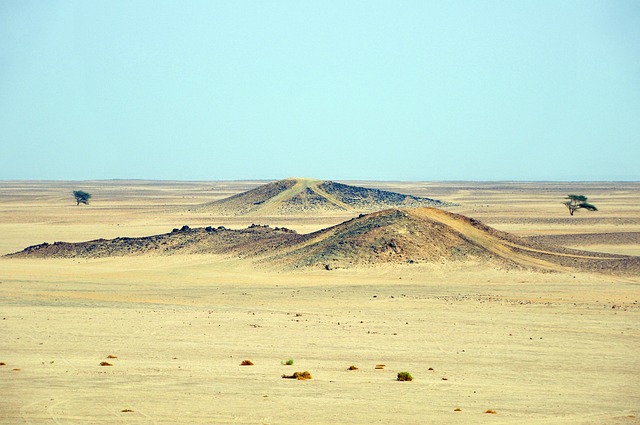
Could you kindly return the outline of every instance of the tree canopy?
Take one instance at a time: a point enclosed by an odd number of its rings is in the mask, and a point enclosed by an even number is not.
[[[79,190],[75,190],[77,191],[73,191],[73,196],[74,196],[77,203],[77,205],[84,204],[86,204],[85,205],[89,203],[89,199],[93,196],[92,195],[86,192]]]
[[[570,215],[573,216],[575,211],[582,208],[586,209],[589,211],[598,211],[595,205],[591,204],[587,202],[588,198],[583,195],[577,195],[573,194],[566,197],[567,201],[562,203],[569,209]]]

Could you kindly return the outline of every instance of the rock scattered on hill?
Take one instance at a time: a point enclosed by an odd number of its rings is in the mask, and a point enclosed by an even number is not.
[[[211,254],[250,259],[255,263],[278,268],[313,268],[331,271],[338,268],[363,267],[385,264],[445,264],[450,262],[476,264],[481,263],[507,269],[511,268],[564,271],[582,271],[640,276],[640,257],[579,251],[520,238],[492,228],[474,219],[433,208],[391,209],[357,217],[326,229],[303,235],[287,229],[254,224],[244,229],[234,230],[211,226],[200,228],[181,227],[165,234],[136,238],[101,239],[78,243],[55,242],[31,246],[9,257],[66,258],[86,258],[139,255]]]
[[[436,207],[442,207],[454,205],[443,201],[393,192],[348,185],[337,182],[295,178],[291,178],[266,184],[245,192],[191,209],[198,211],[206,211],[216,215],[225,216],[254,215],[301,215],[322,212],[371,212],[391,208]]]

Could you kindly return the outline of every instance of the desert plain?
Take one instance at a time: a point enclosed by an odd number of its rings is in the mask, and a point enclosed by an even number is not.
[[[386,264],[331,269],[313,268],[294,270],[259,266],[246,259],[204,254],[196,255],[144,255],[101,258],[0,258],[0,381],[2,385],[0,424],[200,424],[391,424],[640,424],[640,276],[567,270],[508,269],[471,261]],[[254,224],[286,227],[305,234],[354,218],[352,213],[236,217],[216,216],[197,206],[260,186],[264,181],[188,182],[116,181],[78,182],[0,181],[0,255],[10,254],[31,245],[57,241],[71,242],[161,234],[182,226],[243,228]],[[446,209],[515,235],[582,250],[640,256],[640,182],[352,182],[350,183],[456,203]],[[585,194],[600,210],[596,212],[579,211],[572,217],[561,203],[571,193]],[[94,195],[89,205],[76,206],[71,193],[78,188]],[[282,379],[295,371],[310,371],[311,380]],[[413,382],[398,382],[395,376],[404,370],[412,374]],[[242,360],[251,360],[253,366],[240,366]]]

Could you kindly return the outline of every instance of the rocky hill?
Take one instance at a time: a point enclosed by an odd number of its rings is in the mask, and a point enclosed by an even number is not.
[[[186,226],[174,229],[169,233],[143,237],[120,237],[113,239],[99,239],[86,242],[70,243],[64,242],[44,243],[28,247],[22,251],[5,256],[7,257],[68,258],[95,258],[140,255],[154,255],[158,256],[182,254],[221,254],[242,257],[251,257],[275,250],[283,246],[305,238],[290,229],[257,225],[252,225],[245,229],[233,230],[221,227],[190,228]]]
[[[636,276],[640,274],[640,257],[605,254],[573,250],[526,240],[491,228],[473,219],[434,208],[392,209],[361,216],[320,231],[304,235],[282,228],[255,225],[239,230],[211,227],[191,229],[186,226],[165,234],[139,238],[118,238],[110,240],[101,239],[82,243],[46,243],[29,247],[9,257],[59,257],[66,258],[142,255],[217,254],[250,259],[256,263],[278,268],[323,268],[328,269],[393,264],[465,262],[489,264],[496,267],[562,271],[574,270]]]
[[[576,270],[622,274],[640,274],[640,257],[623,256],[574,250],[527,240],[492,228],[474,219],[433,208],[417,208],[404,210],[395,209],[382,211],[359,217],[333,227],[313,233],[281,253],[271,257],[269,261],[278,261],[298,267],[315,267],[323,265],[328,268],[336,268],[391,263],[431,263],[468,262],[492,264],[496,267],[563,271]]]
[[[277,215],[301,215],[322,212],[370,212],[390,208],[433,207],[443,207],[451,204],[437,200],[381,190],[348,185],[329,181],[295,178],[291,178],[266,184],[245,192],[220,200],[205,204],[195,208],[196,211],[206,211],[216,215],[225,216],[258,215],[268,216]]]

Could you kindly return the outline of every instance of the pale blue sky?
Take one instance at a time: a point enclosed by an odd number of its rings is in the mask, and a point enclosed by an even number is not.
[[[427,180],[640,180],[640,1],[543,1],[330,1],[211,1],[58,1],[0,0],[0,179],[103,179],[122,178],[203,180],[305,177],[328,179]]]

